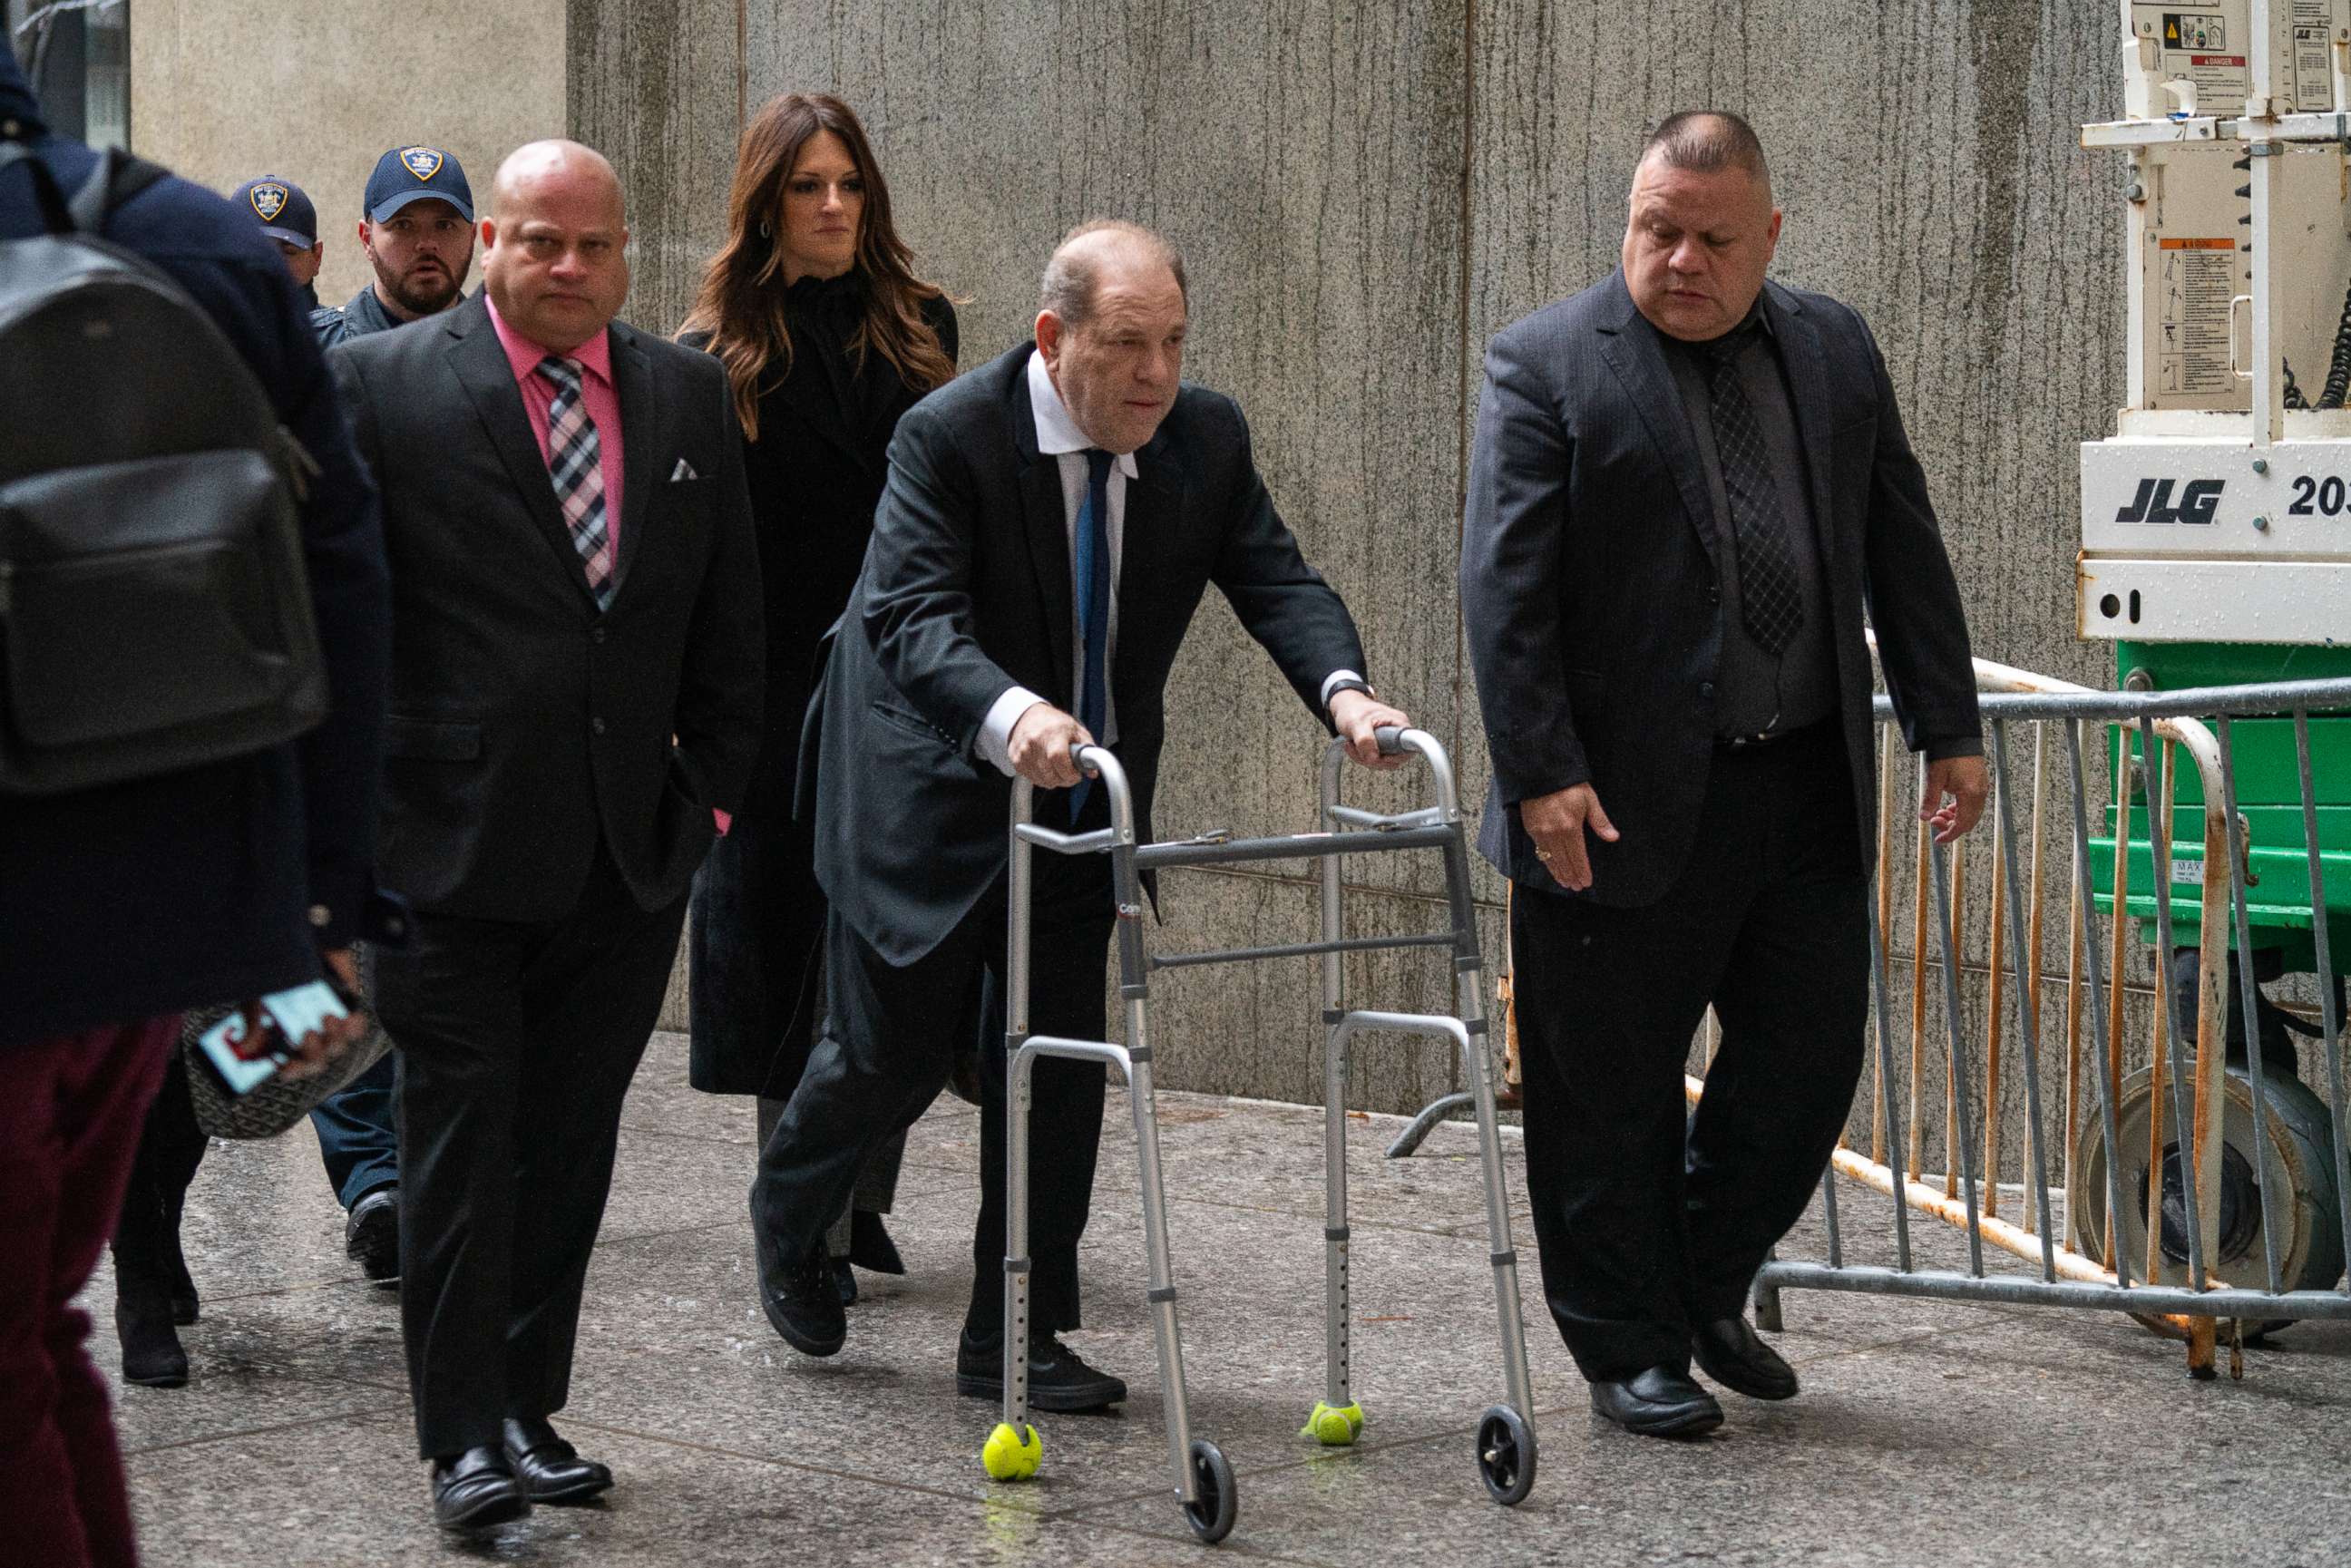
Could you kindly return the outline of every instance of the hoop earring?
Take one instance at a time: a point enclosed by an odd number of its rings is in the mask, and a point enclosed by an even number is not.
[[[765,220],[761,220],[758,225],[758,233],[763,240],[772,240],[772,231],[770,224]]]

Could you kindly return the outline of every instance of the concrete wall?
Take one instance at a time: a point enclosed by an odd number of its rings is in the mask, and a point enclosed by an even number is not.
[[[327,256],[317,287],[322,301],[340,304],[372,277],[355,237],[366,178],[385,148],[424,141],[455,153],[481,201],[496,163],[515,145],[564,131],[567,14],[563,0],[500,0],[496,5],[404,5],[381,0],[289,8],[278,0],[137,0],[132,9],[131,140],[136,152],[224,192],[248,179],[273,172],[301,185],[317,205]]]
[[[1286,517],[1363,621],[1375,681],[1454,749],[1473,796],[1487,770],[1459,640],[1454,580],[1466,445],[1485,340],[1509,320],[1601,277],[1614,262],[1629,166],[1644,128],[1672,109],[1712,102],[1749,112],[1772,152],[1787,220],[1778,276],[1842,296],[1868,315],[1886,350],[1962,576],[1980,650],[2011,662],[2097,682],[2105,655],[2071,640],[2076,442],[2108,430],[2122,369],[2117,172],[2078,150],[2075,125],[2117,109],[2111,0],[1663,3],[1630,11],[1520,0],[1425,0],[1391,5],[1106,3],[1015,5],[928,0],[862,7],[810,0],[571,0],[572,126],[621,161],[640,241],[636,319],[668,327],[717,238],[740,106],[799,87],[839,90],[864,115],[890,177],[900,224],[927,275],[972,299],[963,314],[967,363],[1017,341],[1033,310],[1035,274],[1060,231],[1090,214],[1126,214],[1165,228],[1186,251],[1196,286],[1189,374],[1239,399],[1254,423],[1258,458]],[[1161,826],[1291,831],[1309,825],[1318,736],[1226,612],[1207,610],[1177,671],[1171,725],[1200,750],[1169,758]],[[1165,1082],[1290,1099],[1320,1099],[1314,967],[1299,962],[1171,975],[1155,985]],[[1275,871],[1171,876],[1163,943],[1294,941],[1311,925],[1311,886]],[[1458,1076],[1437,1051],[1374,1040],[1360,1048],[1350,1100],[1390,1110],[1413,1107]],[[1438,915],[1437,866],[1360,864],[1353,925],[1361,933],[1421,929]],[[1443,1005],[1449,980],[1429,958],[1384,956],[1350,966],[1360,996],[1405,1009]],[[1481,875],[1490,950],[1499,952],[1498,883]],[[1383,780],[1364,800],[1405,799]]]

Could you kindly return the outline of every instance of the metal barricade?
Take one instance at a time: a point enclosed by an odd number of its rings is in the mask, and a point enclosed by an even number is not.
[[[1986,825],[1954,855],[1913,820],[1907,1062],[1898,1060],[1888,958],[1896,938],[1896,823],[1906,812],[1889,700],[1880,695],[1879,851],[1870,940],[1873,1032],[1866,1149],[1841,1140],[1821,1188],[1825,1258],[1768,1261],[1754,1286],[1759,1322],[1778,1328],[1783,1290],[1812,1289],[1997,1303],[2120,1310],[2187,1342],[2190,1372],[2212,1377],[2223,1322],[2235,1370],[2243,1343],[2295,1319],[2351,1319],[2351,1281],[2339,1283],[2351,1222],[2351,1123],[2346,1123],[2341,941],[2351,945],[2351,910],[2328,907],[2327,869],[2351,858],[2351,679],[2169,691],[2101,692],[1978,659],[1993,797]],[[2060,1144],[2046,1112],[2043,1042],[2044,852],[2056,768],[2070,789],[2068,939]],[[1991,869],[1980,1048],[1970,1041],[1961,977],[1970,841]],[[1889,1197],[1890,1264],[1855,1262],[1835,1183],[1838,1175]],[[2127,1074],[2133,925],[2147,926],[2157,959],[2141,1066]],[[2260,988],[2257,956],[2284,946],[2313,982],[2304,1020],[2274,1006]],[[1928,1124],[1928,1017],[1941,1011],[1943,1170],[1935,1180],[1921,1167]],[[2009,1218],[2001,1177],[2011,1067],[2022,1077],[2024,1180]],[[1965,1233],[1966,1269],[1919,1267],[1909,1223],[1915,1210]],[[1401,1158],[1467,1095],[1433,1102],[1388,1151]],[[2285,798],[2241,801],[2240,754],[2253,756]],[[2193,1009],[2175,1010],[2173,943],[2193,949]],[[2323,800],[2313,758],[2314,719],[2344,768]],[[2321,1060],[2315,1090],[2301,1077],[2284,1028],[2313,1037]],[[2111,734],[2110,789],[2098,791],[2085,730]],[[2183,804],[2200,813],[2200,846],[2179,859],[2174,819]],[[2018,727],[2031,731],[2030,785],[2016,791]],[[2029,1265],[2005,1273],[1986,1268],[1986,1243]],[[1700,1055],[1709,1062],[1717,1035],[1710,1017]],[[2254,844],[2253,812],[2270,841]]]
[[[1488,1492],[1505,1505],[1524,1500],[1535,1477],[1533,1412],[1498,1126],[1487,1069],[1479,956],[1463,823],[1452,766],[1441,744],[1420,730],[1380,730],[1383,753],[1417,755],[1431,775],[1437,803],[1416,811],[1383,816],[1339,802],[1343,742],[1332,740],[1322,759],[1320,832],[1245,841],[1217,833],[1144,846],[1136,844],[1132,795],[1122,766],[1108,750],[1077,746],[1072,758],[1107,791],[1112,826],[1074,835],[1036,826],[1031,784],[1017,779],[1012,795],[1008,878],[1007,1227],[1004,1293],[1005,1368],[1002,1416],[982,1451],[987,1473],[1005,1481],[1035,1475],[1042,1444],[1028,1419],[1028,1150],[1032,1070],[1042,1055],[1105,1063],[1127,1081],[1137,1145],[1148,1283],[1175,1490],[1190,1528],[1205,1542],[1221,1541],[1234,1524],[1238,1500],[1230,1467],[1214,1443],[1192,1436],[1166,1228],[1148,1033],[1149,974],[1153,969],[1308,956],[1322,957],[1326,1057],[1326,1385],[1301,1433],[1332,1447],[1353,1442],[1364,1421],[1350,1388],[1344,1091],[1348,1043],[1359,1032],[1403,1032],[1450,1040],[1462,1057],[1476,1109],[1507,1401],[1487,1408],[1476,1431],[1476,1462]],[[1032,855],[1037,847],[1065,854],[1111,855],[1125,1040],[1123,1044],[1028,1034]],[[1148,954],[1143,942],[1141,874],[1144,869],[1306,858],[1322,862],[1321,939],[1294,945],[1167,955]],[[1446,864],[1449,930],[1395,937],[1343,937],[1340,856],[1439,850]],[[1408,947],[1447,949],[1460,981],[1460,1017],[1347,1009],[1340,961],[1345,953]]]
[[[2243,1340],[2296,1319],[2351,1319],[2351,1294],[2337,1286],[2351,1213],[2341,1006],[2325,888],[2326,860],[2351,849],[2351,812],[2321,806],[2313,773],[2312,716],[2351,706],[2351,680],[2166,692],[2097,692],[1979,660],[1993,794],[1985,848],[1991,873],[1980,1051],[1970,1048],[1961,982],[1968,854],[1952,855],[1917,824],[1910,936],[1910,1061],[1897,1060],[1887,962],[1895,933],[1896,778],[1888,700],[1876,699],[1881,735],[1879,859],[1870,945],[1875,1030],[1868,1150],[1840,1145],[1822,1188],[1826,1258],[1768,1262],[1754,1287],[1759,1321],[1776,1328],[1783,1290],[1819,1289],[1973,1301],[2121,1310],[2186,1339],[2191,1373],[2214,1375],[2220,1322],[2228,1322],[2235,1371]],[[2067,778],[2071,821],[2062,1145],[2045,1111],[2043,1040],[2043,868],[2053,750]],[[2294,1021],[2260,991],[2256,953],[2295,945],[2305,936],[2325,1101],[2306,1086],[2274,1020]],[[1854,1263],[1834,1183],[1839,1174],[1890,1197],[1891,1266]],[[2257,724],[2273,762],[2290,727],[2298,798],[2240,810],[2241,733]],[[1921,1169],[1930,998],[1944,1015],[1944,1173],[1936,1183]],[[2144,926],[2156,960],[2144,1066],[2125,1073],[2133,925]],[[2003,1074],[2014,1067],[2022,1076],[2024,1179],[2013,1219],[2002,1215]],[[1965,1232],[1966,1270],[1917,1267],[1908,1223],[1917,1209]],[[2087,727],[2112,733],[2111,787],[2095,801]],[[2201,848],[2179,859],[2174,821],[2185,804],[2202,812]],[[1987,1270],[1986,1242],[2031,1264],[2022,1272]],[[2018,728],[2032,732],[2029,784],[2019,793]],[[2248,810],[2259,810],[2276,845],[2253,849]],[[2193,973],[2194,1009],[2177,1004],[2175,977]],[[2238,1063],[2229,1014],[2241,1009],[2244,1061]],[[2288,887],[2251,898],[2264,872]]]

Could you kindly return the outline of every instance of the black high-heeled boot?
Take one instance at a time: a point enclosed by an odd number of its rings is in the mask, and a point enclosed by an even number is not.
[[[151,1387],[184,1386],[189,1375],[189,1363],[176,1333],[164,1238],[165,1204],[152,1188],[135,1181],[128,1192],[112,1246],[116,1287],[115,1321],[121,1350],[122,1377],[126,1383]]]
[[[186,1262],[180,1237],[186,1193],[183,1188],[167,1198],[163,1254],[172,1319],[175,1325],[185,1326],[198,1322],[201,1306],[200,1296]]]

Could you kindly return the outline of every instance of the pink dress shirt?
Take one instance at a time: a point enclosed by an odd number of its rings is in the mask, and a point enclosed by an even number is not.
[[[609,329],[601,329],[569,355],[582,366],[582,395],[588,415],[598,432],[607,530],[608,567],[617,568],[623,471],[621,409],[611,370]],[[549,460],[549,410],[556,392],[553,384],[535,372],[549,351],[506,324],[486,294],[490,319],[515,376],[543,460]]]

